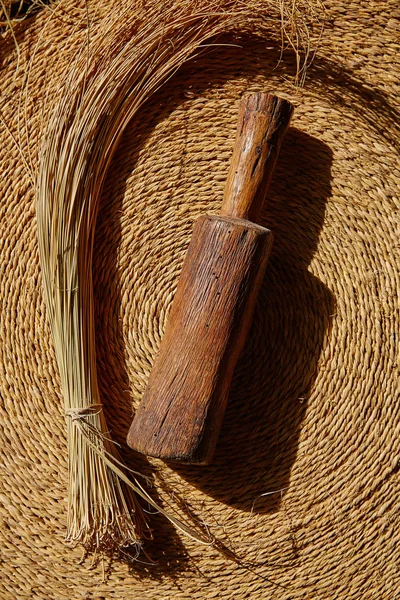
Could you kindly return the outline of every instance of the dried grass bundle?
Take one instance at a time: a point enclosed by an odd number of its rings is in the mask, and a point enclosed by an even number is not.
[[[145,5],[139,16],[132,16],[132,9],[115,19],[110,15],[109,22],[94,35],[88,36],[87,44],[71,69],[70,77],[60,92],[61,99],[49,120],[40,151],[37,181],[37,220],[40,257],[48,314],[60,372],[66,412],[69,455],[69,498],[67,539],[75,543],[80,542],[89,550],[112,551],[117,548],[134,544],[139,548],[149,530],[137,500],[137,494],[157,508],[137,478],[129,479],[115,447],[108,435],[97,382],[93,304],[92,263],[94,232],[103,181],[124,129],[148,98],[190,57],[207,41],[219,34],[248,23],[249,19],[268,16],[275,17],[284,36],[290,31],[290,42],[298,48],[300,40],[308,40],[304,20],[304,6],[291,1],[264,2],[261,6],[255,2],[229,2],[184,0],[165,4],[160,8]],[[179,527],[191,535],[191,530],[170,515],[166,515]],[[306,11],[313,10],[315,3],[306,3]],[[296,24],[296,10],[302,19]]]

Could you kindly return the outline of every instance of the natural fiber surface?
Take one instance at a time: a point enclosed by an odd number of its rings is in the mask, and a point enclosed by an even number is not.
[[[400,184],[398,106],[400,17],[396,1],[367,3],[340,1],[327,4],[325,31],[302,93],[293,90],[295,58],[288,49],[279,65],[279,44],[265,36],[257,38],[257,22],[252,35],[220,40],[232,45],[211,50],[184,66],[141,110],[140,119],[130,125],[107,175],[96,237],[94,264],[99,382],[109,427],[128,465],[154,478],[153,498],[168,502],[208,525],[218,543],[207,548],[181,536],[161,515],[151,515],[154,537],[140,563],[79,564],[81,552],[65,547],[67,462],[65,424],[59,378],[41,291],[33,191],[16,141],[26,157],[28,132],[33,162],[40,138],[43,98],[49,101],[83,38],[76,20],[79,11],[72,2],[64,2],[62,12],[44,29],[47,13],[25,21],[17,32],[21,56],[19,72],[15,74],[15,41],[2,42],[0,149],[0,418],[1,422],[0,559],[0,597],[56,599],[134,598],[155,599],[222,598],[391,599],[400,596],[399,369],[399,194]],[[168,467],[155,460],[151,464],[129,451],[124,442],[134,409],[138,405],[161,337],[194,219],[205,211],[218,211],[234,137],[238,100],[246,92],[266,89],[291,99],[297,105],[261,222],[275,231],[274,248],[247,345],[237,368],[229,405],[214,463],[208,467]],[[102,1],[93,8],[93,28],[113,5]],[[32,63],[28,96],[22,101],[28,60]]]

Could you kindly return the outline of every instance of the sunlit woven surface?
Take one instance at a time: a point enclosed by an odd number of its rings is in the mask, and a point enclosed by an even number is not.
[[[399,233],[398,202],[400,185],[398,107],[400,17],[396,2],[341,2],[328,5],[325,31],[302,94],[295,93],[291,81],[296,63],[288,51],[278,68],[279,50],[270,40],[244,37],[236,47],[221,47],[187,64],[145,107],[139,120],[129,127],[108,175],[96,238],[95,275],[99,377],[110,429],[128,463],[154,477],[154,498],[168,499],[208,525],[218,541],[216,547],[203,547],[177,534],[169,523],[157,515],[151,517],[155,539],[146,547],[153,564],[113,562],[102,582],[102,565],[78,564],[82,551],[64,546],[66,511],[66,442],[58,375],[41,291],[33,195],[19,151],[5,126],[0,122],[0,298],[1,302],[0,347],[1,490],[0,503],[0,598],[157,599],[220,598],[394,599],[400,593],[399,430]],[[135,408],[140,400],[162,333],[195,217],[219,209],[235,131],[238,101],[245,92],[266,89],[294,101],[296,109],[282,152],[262,222],[275,232],[274,247],[249,338],[236,372],[229,405],[214,463],[210,467],[167,467],[155,460],[152,467],[123,444]],[[26,112],[32,148],[39,142],[39,124],[47,115],[34,110],[38,98],[44,98],[49,74],[63,70],[74,53],[74,5],[66,2],[63,16],[43,35],[33,62]],[[2,46],[4,61],[0,83],[2,116],[17,140],[17,111],[27,60],[32,58],[45,18],[26,21],[18,34],[21,52],[20,71],[15,75],[16,56],[11,42]],[[21,122],[21,146],[26,149],[25,124]],[[96,9],[99,15],[113,4],[102,3]]]

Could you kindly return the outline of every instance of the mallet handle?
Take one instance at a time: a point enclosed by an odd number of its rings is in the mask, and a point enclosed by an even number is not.
[[[262,208],[272,177],[279,151],[293,112],[293,106],[286,100],[264,93],[255,93],[244,98],[240,104],[236,137],[221,210],[222,215],[246,219],[258,223]]]

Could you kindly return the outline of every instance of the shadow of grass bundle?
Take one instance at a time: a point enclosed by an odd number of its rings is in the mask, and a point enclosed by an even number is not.
[[[129,474],[121,461],[117,448],[110,438],[102,407],[96,372],[95,327],[93,304],[92,261],[95,224],[105,175],[124,130],[147,100],[183,63],[220,34],[247,27],[251,19],[272,19],[286,43],[308,49],[307,29],[304,19],[311,14],[316,3],[276,2],[200,2],[186,0],[157,7],[142,5],[141,12],[129,10],[115,18],[111,15],[98,31],[92,32],[88,29],[87,42],[71,67],[69,76],[60,89],[59,103],[49,117],[41,144],[36,189],[39,250],[47,311],[60,373],[65,406],[69,459],[69,479],[67,540],[73,543],[82,543],[88,551],[114,552],[118,548],[136,545],[139,552],[143,539],[151,533],[138,501],[138,496],[163,513],[182,530],[203,541],[183,523],[166,513],[150,499],[138,474]]]

